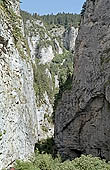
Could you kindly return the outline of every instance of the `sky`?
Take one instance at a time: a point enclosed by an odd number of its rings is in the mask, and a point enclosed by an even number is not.
[[[50,14],[52,13],[55,14],[59,12],[72,13],[80,13],[82,6],[85,1],[86,0],[21,0],[22,4],[21,2],[21,9],[31,13],[38,13],[39,15]]]

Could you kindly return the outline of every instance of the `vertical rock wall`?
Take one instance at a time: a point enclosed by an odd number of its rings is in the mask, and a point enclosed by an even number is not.
[[[75,48],[75,41],[78,34],[78,28],[70,27],[69,29],[64,32],[64,38],[63,39],[64,47],[72,52],[74,52]]]
[[[9,0],[11,1],[5,1],[0,7],[0,169],[7,167],[13,163],[17,159],[27,159],[34,151],[34,145],[37,139],[37,124],[36,105],[33,86],[33,74],[32,63],[27,52],[25,41],[23,37],[23,30],[21,30],[22,25],[22,21],[19,14],[19,1],[15,1]],[[14,16],[16,20],[16,23],[14,23]],[[13,27],[13,24],[16,24],[16,26]],[[16,34],[19,33],[19,35]]]
[[[110,0],[86,0],[86,9],[84,9],[84,16],[82,16],[81,24],[78,37],[77,38],[75,51],[75,64],[73,80],[72,91],[64,93],[61,101],[57,109],[55,117],[55,141],[57,149],[61,154],[65,158],[73,158],[81,155],[82,154],[91,154],[94,156],[99,156],[108,160],[110,160]]]

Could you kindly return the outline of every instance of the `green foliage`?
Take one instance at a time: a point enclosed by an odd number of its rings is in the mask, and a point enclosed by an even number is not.
[[[63,26],[66,28],[70,27],[71,26],[77,27],[80,21],[80,16],[79,14],[67,13],[59,13],[55,15],[51,14],[40,16],[36,13],[35,13],[32,15],[29,13],[25,11],[21,11],[21,14],[23,18],[24,23],[26,23],[27,20],[40,20],[45,23],[45,25],[49,31],[52,28],[56,27]]]
[[[53,100],[53,91],[52,86],[53,88],[53,83],[51,79],[47,76],[46,72],[46,68],[48,68],[48,66],[46,65],[38,64],[37,61],[35,66],[33,66],[34,74],[34,87],[37,99],[38,99],[40,105],[43,101],[44,103],[43,98],[44,100],[44,94],[46,91],[50,99],[50,102],[54,101]]]
[[[3,3],[0,3],[1,13],[3,12],[4,16],[7,18],[8,23],[8,27],[11,31],[15,42],[15,45],[21,57],[25,59],[29,59],[27,58],[30,57],[30,52],[27,41],[24,36],[21,30],[22,21],[20,16],[15,13],[11,7],[9,7],[9,9],[7,4],[10,2],[6,0],[2,0],[1,2]],[[26,56],[25,51],[27,51],[28,57]]]
[[[62,54],[57,54],[55,57],[55,59],[54,57],[50,66],[50,70],[52,74],[53,73],[55,75],[57,75],[59,72],[59,81],[63,83],[67,80],[68,75],[71,74],[72,76],[73,70],[73,55],[72,53],[65,50],[66,51]]]
[[[47,115],[48,111],[47,109],[47,113],[44,114],[44,119],[47,119],[48,123],[53,123],[52,119],[52,115],[51,117],[48,113]]]
[[[59,91],[58,89],[54,89],[55,93],[54,91],[54,98],[53,113],[53,122],[54,120],[54,116],[58,103],[61,98],[64,91],[69,90],[72,88],[72,81],[73,65],[73,55],[72,53],[65,50],[65,52],[63,54],[57,55],[56,56],[52,61],[51,65],[50,66],[50,71],[53,76],[58,75],[59,81]]]
[[[2,133],[0,131],[0,137],[2,137]]]
[[[71,161],[68,160],[62,163],[60,157],[54,159],[50,154],[39,154],[37,151],[36,154],[35,158],[29,162],[27,162],[17,161],[15,167],[16,170],[110,170],[110,163],[106,163],[106,161],[104,160],[99,159],[101,158],[94,157],[90,155],[87,156],[83,155],[79,158],[77,158]]]
[[[59,88],[58,94],[57,92],[55,95],[53,109],[52,119],[54,123],[55,116],[55,112],[59,102],[61,100],[62,96],[63,93],[68,90],[71,90],[72,86],[72,75],[69,73],[67,76],[67,78],[65,82],[62,81],[64,80],[60,79]]]
[[[21,9],[20,13],[23,19],[23,21],[25,24],[27,20],[32,20],[33,18],[31,14],[25,11],[22,11]]]
[[[15,169],[18,170],[35,170],[35,167],[32,162],[25,162],[17,160],[16,162]]]
[[[53,26],[58,25],[56,26],[60,25],[64,26],[66,28],[70,26],[70,25],[76,27],[77,27],[79,22],[80,22],[80,15],[76,14],[66,13],[62,12],[64,13],[59,13],[55,15],[51,14],[40,16],[43,21],[45,22],[49,29],[53,24]]]
[[[45,32],[43,33],[44,32],[41,33],[40,31],[40,35],[41,39],[38,44],[37,46],[37,50],[38,49],[42,47],[48,47],[50,44],[53,48],[54,51],[54,45],[53,41],[49,40],[43,40],[42,42],[43,37],[44,39]],[[42,35],[41,36],[41,34],[42,34]]]
[[[6,17],[7,17],[8,23],[9,21],[10,27],[11,25],[13,29],[12,30],[13,36],[16,42],[17,41],[21,38],[22,35],[20,27],[21,19],[21,17],[15,14],[12,8],[8,8],[7,6],[7,2],[8,1],[4,0],[2,4],[1,3],[0,5],[2,5],[2,8]]]
[[[0,5],[3,5],[3,0],[0,0]]]
[[[37,17],[36,19],[29,13],[25,11],[20,10],[22,11],[20,11],[23,21],[25,34],[27,36],[29,32],[29,36],[31,36],[31,34],[34,35],[38,34],[36,33],[39,32],[40,36],[41,41],[43,39],[44,39],[46,31],[47,30],[43,29],[45,28],[37,24],[36,23],[37,18],[39,20],[41,20],[40,17]],[[29,21],[30,23],[30,25],[27,29],[26,22],[26,21]]]
[[[36,65],[33,66],[34,74],[34,87],[37,99],[39,102],[39,104],[41,104],[45,102],[44,100],[43,102],[44,96],[45,91],[46,91],[49,97],[51,103],[54,104],[54,112],[56,108],[59,100],[61,99],[62,93],[66,90],[70,90],[72,85],[72,81],[73,63],[73,54],[65,50],[63,54],[56,54],[56,56],[55,56],[50,64],[51,65],[44,64],[46,65],[39,64],[39,59],[36,59]],[[58,75],[58,80],[59,78],[60,85],[59,89],[55,88],[55,75]],[[46,73],[46,69],[47,67],[50,72],[52,77],[52,79],[49,78]],[[51,122],[52,122],[54,116],[50,117],[48,117],[48,121]],[[44,131],[47,130],[43,127],[42,127]]]
[[[51,138],[44,139],[40,141],[37,143],[36,142],[35,149],[39,149],[38,150],[41,155],[42,153],[45,154],[45,153],[49,154],[54,155],[54,141],[53,137]]]
[[[41,128],[43,131],[47,133],[48,132],[48,128],[46,126],[42,125]]]
[[[3,134],[6,134],[6,130],[5,131],[4,129]]]
[[[0,140],[2,140],[2,132],[0,132]]]
[[[58,88],[55,87],[55,75],[58,75],[58,81],[59,79],[61,89],[60,90],[60,97],[61,99],[61,95],[65,90],[70,88],[70,74],[72,77],[73,67],[73,54],[64,49],[64,47],[62,47],[61,39],[58,37],[52,37],[49,32],[48,30],[51,24],[53,28],[53,26],[57,27],[62,25],[65,26],[67,20],[67,26],[68,26],[72,25],[78,22],[80,17],[76,14],[68,14],[62,13],[64,14],[50,15],[40,16],[37,14],[36,13],[32,15],[24,11],[21,11],[21,14],[23,18],[25,25],[27,20],[30,20],[30,24],[31,23],[28,29],[25,27],[25,31],[28,36],[28,31],[30,37],[30,33],[31,31],[33,35],[33,31],[38,32],[40,36],[40,39],[36,46],[35,52],[36,60],[36,65],[33,66],[34,70],[34,87],[37,99],[38,102],[39,100],[39,105],[45,102],[44,99],[44,94],[46,91],[48,95],[51,103],[53,104],[54,102],[54,97],[57,92],[58,94]],[[43,47],[49,47],[47,46],[51,45],[55,56],[51,63],[44,65],[39,63],[40,56],[38,56],[39,52],[39,49]],[[56,38],[63,50],[63,54],[57,54],[56,50],[55,49],[55,40]],[[47,29],[36,24],[35,24],[37,19],[39,19],[44,22],[46,23]],[[46,68],[50,71],[52,78],[52,79],[47,76],[46,72]],[[50,35],[48,36],[52,39],[45,38],[45,34]],[[56,23],[52,23],[50,20],[56,20]],[[47,131],[44,127],[42,127],[45,132],[45,130]],[[47,119],[51,122],[51,118]],[[60,23],[60,18],[63,21],[61,22]],[[67,88],[65,88],[66,86],[67,84]],[[31,26],[32,24],[32,28]],[[64,84],[64,88],[63,86]]]

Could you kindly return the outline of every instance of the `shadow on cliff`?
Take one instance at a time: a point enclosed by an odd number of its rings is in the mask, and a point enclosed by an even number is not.
[[[53,137],[51,138],[44,139],[40,141],[38,141],[35,145],[34,151],[35,149],[35,151],[38,150],[40,154],[44,153],[51,154],[53,157],[54,155],[54,138]]]
[[[54,123],[55,121],[55,112],[57,108],[58,104],[60,101],[62,97],[62,95],[65,91],[70,90],[71,90],[72,86],[72,83],[73,75],[72,75],[69,73],[65,82],[63,84],[63,80],[61,79],[60,78],[59,87],[59,91],[55,96],[53,108],[53,114],[52,117]]]

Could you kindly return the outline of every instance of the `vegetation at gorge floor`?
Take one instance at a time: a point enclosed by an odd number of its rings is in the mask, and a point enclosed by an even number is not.
[[[15,169],[16,170],[110,170],[110,162],[105,161],[107,160],[102,160],[98,157],[94,157],[91,155],[81,155],[81,157],[70,160],[62,161],[62,160],[59,154],[55,158],[54,147],[54,142],[53,138],[48,138],[48,139],[40,141],[40,142],[36,144],[35,156],[31,157],[29,161],[23,161],[17,160],[14,167]]]
[[[87,156],[83,155],[82,154],[80,158],[77,158],[71,161],[67,160],[67,161],[62,162],[60,157],[58,155],[58,157],[54,159],[50,154],[39,154],[38,151],[37,151],[34,158],[31,161],[27,162],[17,161],[15,166],[15,170],[110,170],[110,163],[106,163],[106,161],[104,160],[99,159],[101,158],[94,157],[90,155]]]

